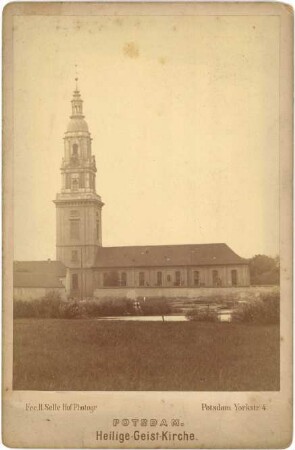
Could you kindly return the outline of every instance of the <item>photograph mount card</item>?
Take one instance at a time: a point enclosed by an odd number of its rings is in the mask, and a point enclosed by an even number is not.
[[[20,3],[6,5],[3,15],[3,256],[3,335],[4,339],[3,444],[13,447],[90,448],[281,448],[290,445],[292,437],[292,257],[293,9],[283,3],[59,3]]]

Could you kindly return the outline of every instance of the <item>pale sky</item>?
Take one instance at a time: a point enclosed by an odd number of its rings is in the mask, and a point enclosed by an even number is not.
[[[102,221],[104,246],[173,244],[224,242],[244,258],[260,253],[274,255],[278,253],[279,241],[279,57],[279,18],[274,16],[158,16],[95,16],[19,16],[14,19],[14,215],[15,260],[55,259],[55,206],[52,201],[61,187],[60,168],[63,152],[63,140],[70,114],[76,63],[79,71],[79,86],[84,103],[84,113],[92,136],[98,171],[96,187],[104,203]]]

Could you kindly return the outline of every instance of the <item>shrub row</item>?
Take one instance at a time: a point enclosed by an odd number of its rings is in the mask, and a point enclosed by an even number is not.
[[[135,315],[167,315],[172,312],[172,308],[166,298],[138,298],[135,302],[127,299],[121,298],[111,299],[99,302],[95,302],[90,300],[84,301],[63,301],[58,293],[54,292],[50,292],[41,299],[29,302],[23,301],[14,301],[14,318],[81,318]],[[232,321],[244,323],[274,324],[279,323],[280,315],[280,302],[279,293],[276,292],[262,295],[257,299],[243,303],[234,302],[230,305],[231,302],[224,302],[222,306],[226,305],[232,309]],[[206,322],[218,321],[218,308],[211,302],[211,307],[196,307],[187,312],[186,316],[189,320]]]
[[[120,298],[98,302],[89,300],[85,301],[74,301],[76,300],[63,301],[58,293],[52,291],[40,299],[32,301],[14,301],[14,318],[76,318],[99,317],[135,315],[165,315],[170,313],[171,309],[167,301],[160,298],[156,299],[149,299],[146,302],[144,298],[139,298],[136,303],[128,299]]]
[[[267,324],[278,324],[280,320],[280,298],[279,293],[274,293],[272,294],[264,295],[259,299],[251,303],[251,302],[239,305],[234,311],[233,316],[233,320],[236,322],[254,323]]]
[[[232,307],[232,315],[231,322],[264,324],[278,324],[280,320],[280,297],[279,293],[275,292],[274,293],[264,294],[258,298],[251,301],[247,301],[244,303],[235,303]],[[188,311],[186,315],[189,320],[198,321],[206,321],[210,322],[218,320],[218,308],[209,308],[199,307]]]

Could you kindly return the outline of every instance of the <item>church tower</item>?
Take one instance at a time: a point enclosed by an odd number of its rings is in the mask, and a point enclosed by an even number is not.
[[[72,107],[72,114],[64,138],[64,155],[61,166],[61,173],[62,183],[60,193],[58,193],[54,202],[56,206],[56,246],[57,260],[63,262],[70,272],[68,288],[72,296],[81,298],[92,295],[93,289],[93,274],[92,269],[94,265],[97,249],[102,245],[101,226],[101,212],[103,204],[100,197],[96,192],[96,166],[95,157],[92,153],[91,144],[92,140],[83,113],[83,102],[77,84],[78,79],[76,77],[76,86],[71,103]]]

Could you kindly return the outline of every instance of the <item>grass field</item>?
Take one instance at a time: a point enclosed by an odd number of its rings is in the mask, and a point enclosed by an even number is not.
[[[275,325],[263,326],[222,323],[172,322],[168,323],[154,322],[108,322],[92,320],[26,319],[15,319],[14,324],[14,390],[123,390],[244,391],[279,390],[279,327]]]

